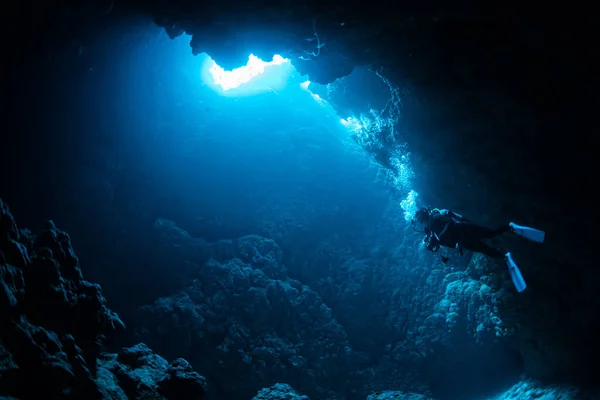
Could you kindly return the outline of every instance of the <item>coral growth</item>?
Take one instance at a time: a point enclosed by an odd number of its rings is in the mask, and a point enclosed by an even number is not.
[[[140,339],[167,355],[191,354],[190,361],[202,371],[221,371],[210,375],[216,386],[223,387],[228,396],[248,396],[259,389],[263,383],[273,381],[286,382],[307,393],[323,399],[333,395],[333,391],[343,389],[364,356],[352,349],[342,326],[335,320],[331,310],[312,289],[298,281],[287,277],[285,269],[281,264],[281,251],[274,241],[257,236],[246,236],[238,239],[207,243],[199,250],[197,245],[203,243],[181,231],[178,237],[170,235],[163,238],[180,243],[180,248],[195,248],[203,254],[211,254],[211,259],[188,274],[187,284],[177,291],[141,308],[138,322]],[[176,271],[180,265],[190,265],[185,251],[170,263]],[[232,379],[233,370],[240,379]]]

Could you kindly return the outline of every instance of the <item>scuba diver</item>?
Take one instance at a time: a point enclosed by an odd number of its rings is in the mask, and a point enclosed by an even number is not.
[[[416,212],[411,224],[416,231],[427,234],[423,242],[428,250],[435,253],[440,250],[440,246],[457,249],[459,256],[463,255],[463,250],[467,250],[480,253],[495,259],[504,259],[507,265],[512,279],[517,291],[522,292],[527,287],[520,271],[509,252],[505,253],[484,243],[483,240],[494,238],[505,233],[512,232],[526,239],[539,243],[543,243],[545,238],[545,232],[532,228],[518,225],[512,222],[506,225],[493,229],[474,224],[461,215],[445,209],[429,208],[422,207]],[[442,256],[442,262],[447,262],[449,258]],[[422,230],[417,229],[420,224]]]

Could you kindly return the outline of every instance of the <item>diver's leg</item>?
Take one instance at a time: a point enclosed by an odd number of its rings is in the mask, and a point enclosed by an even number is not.
[[[465,249],[474,252],[480,253],[492,258],[497,259],[502,259],[505,257],[505,253],[482,242],[477,240],[478,241],[469,241],[459,244]]]
[[[511,231],[524,238],[538,243],[543,243],[545,239],[545,232],[534,228],[518,225],[512,222],[509,225]]]
[[[508,267],[509,273],[517,291],[520,292],[524,291],[526,289],[527,285],[524,279],[520,270],[517,265],[514,261],[510,252],[505,253],[505,261]]]
[[[474,240],[490,239],[503,234],[511,231],[510,225],[506,225],[493,229],[473,224],[467,224],[464,230],[465,235],[470,239]]]

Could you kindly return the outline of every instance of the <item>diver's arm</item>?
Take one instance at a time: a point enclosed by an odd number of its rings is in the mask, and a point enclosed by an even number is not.
[[[444,226],[439,234],[434,233],[437,239],[440,240],[444,235],[445,234],[452,223],[452,219],[448,216],[440,213],[434,216],[433,217],[434,220],[440,220],[440,224],[437,226]]]
[[[444,235],[448,229],[451,223],[449,220],[444,226],[444,227],[438,236],[438,239],[441,239]]]
[[[440,241],[451,225],[457,223],[469,221],[461,215],[452,212],[448,210],[443,210],[439,215],[433,218],[444,218],[444,225],[442,230],[436,238]],[[462,246],[457,242],[454,247],[457,249],[459,257],[463,255],[463,251]]]
[[[468,222],[469,220],[465,217],[452,211],[449,211],[449,212],[453,218],[454,218],[461,222]]]
[[[440,210],[440,213],[445,216],[447,216],[461,222],[468,222],[468,219],[461,215],[450,210],[444,209],[445,210]]]

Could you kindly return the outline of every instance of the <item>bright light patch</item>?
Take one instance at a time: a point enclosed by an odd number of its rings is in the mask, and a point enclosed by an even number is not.
[[[302,89],[307,90],[308,90],[308,88],[311,82],[307,80],[307,81],[304,82],[300,85]]]
[[[395,141],[393,130],[394,120],[391,118],[382,118],[380,114],[375,110],[371,110],[368,115],[362,114],[358,117],[349,117],[345,119],[341,119],[340,122],[348,131],[354,140],[363,147],[381,147],[385,145],[381,142],[385,138],[391,138]],[[395,150],[391,151],[388,158],[389,166],[386,173],[386,177],[391,185],[398,189],[407,190],[411,185],[414,174],[410,165],[409,154],[402,146],[398,146]],[[411,190],[407,199],[404,200],[401,205],[405,212],[405,218],[408,220],[412,219],[413,212],[416,211],[415,204],[417,193]]]
[[[309,86],[312,83],[308,80],[301,83],[300,86],[303,90],[307,91],[315,101],[319,104],[323,106],[326,104],[326,101],[317,94],[310,91]]]
[[[409,158],[407,154],[399,156],[397,155],[390,157],[389,161],[395,172],[392,180],[395,187],[401,187],[405,188],[410,187],[411,182],[414,177],[414,173],[410,165]],[[409,195],[408,201],[415,201],[418,194],[415,192],[410,192]]]
[[[406,221],[411,221],[415,214],[418,209],[416,201],[418,197],[418,193],[412,189],[408,194],[406,199],[402,200],[400,204],[401,207],[404,211],[404,216]]]
[[[346,127],[355,131],[360,131],[363,127],[356,118],[350,117],[349,117],[345,119],[341,119],[340,122]]]
[[[213,78],[215,84],[219,85],[224,90],[231,90],[249,82],[260,75],[264,74],[266,69],[286,63],[290,61],[279,55],[275,55],[272,61],[266,62],[251,54],[249,57],[248,63],[244,66],[228,71],[225,70],[214,61],[212,61],[212,65],[209,70]]]
[[[318,94],[315,94],[311,92],[311,97],[318,103],[322,105],[325,103],[325,99],[324,101]]]

